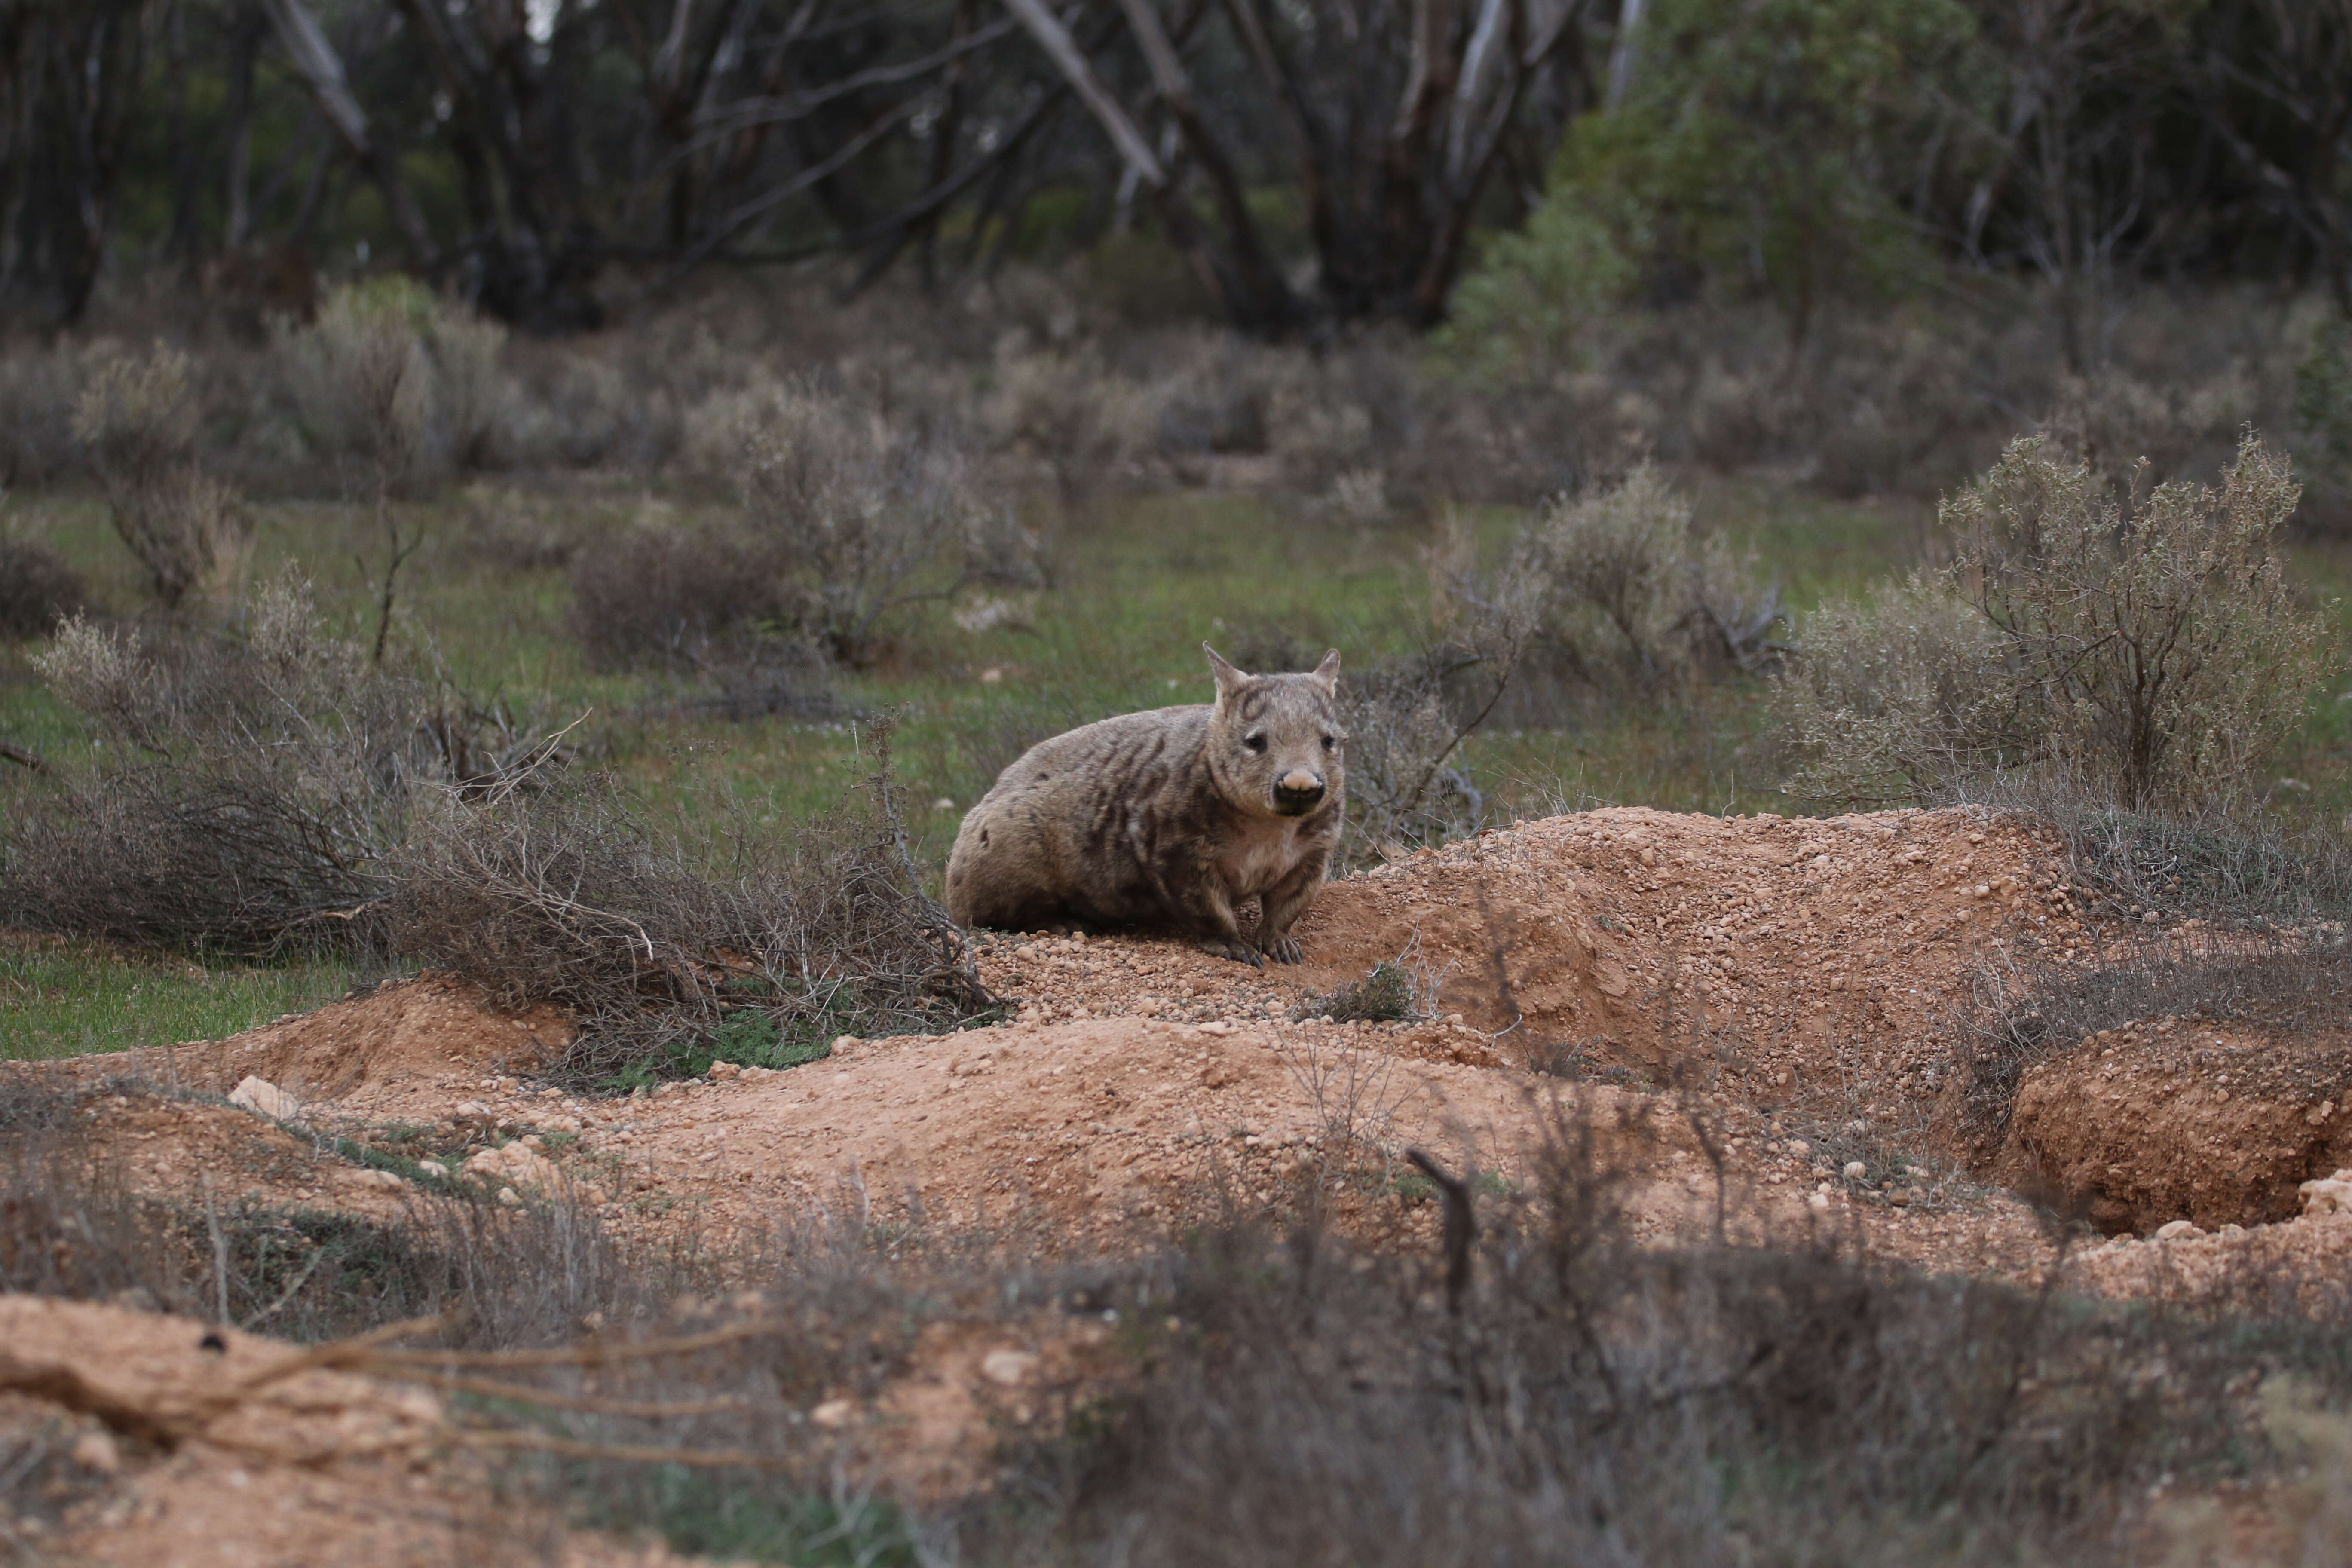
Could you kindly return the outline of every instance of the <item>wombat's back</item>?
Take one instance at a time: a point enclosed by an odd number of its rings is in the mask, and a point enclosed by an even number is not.
[[[1026,931],[1065,921],[1122,921],[1146,918],[1158,907],[1152,868],[1167,841],[1202,826],[1190,820],[1204,808],[1212,787],[1201,757],[1213,709],[1207,705],[1188,705],[1115,716],[1043,741],[1007,767],[963,820],[947,868],[947,908],[958,922]]]

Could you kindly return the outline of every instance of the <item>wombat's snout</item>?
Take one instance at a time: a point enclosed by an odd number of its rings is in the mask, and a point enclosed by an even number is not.
[[[1274,786],[1274,799],[1277,811],[1285,815],[1304,815],[1320,803],[1326,792],[1325,783],[1319,775],[1304,769],[1294,769],[1282,776]]]

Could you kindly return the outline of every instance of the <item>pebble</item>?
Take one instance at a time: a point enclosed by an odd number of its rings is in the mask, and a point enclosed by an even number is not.
[[[230,1103],[272,1120],[283,1121],[290,1120],[299,1113],[300,1103],[295,1097],[266,1079],[249,1075],[241,1079],[227,1098]]]

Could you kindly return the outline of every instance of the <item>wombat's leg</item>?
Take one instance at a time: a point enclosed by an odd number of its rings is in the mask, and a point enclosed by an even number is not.
[[[1311,853],[1276,886],[1261,894],[1262,918],[1255,938],[1260,948],[1278,963],[1297,963],[1303,960],[1303,948],[1289,933],[1290,927],[1321,887],[1328,854],[1318,850]]]
[[[1196,884],[1198,889],[1188,901],[1192,907],[1188,911],[1197,927],[1206,928],[1211,932],[1201,941],[1203,952],[1263,968],[1263,960],[1259,949],[1241,934],[1229,895],[1222,884],[1210,878]]]

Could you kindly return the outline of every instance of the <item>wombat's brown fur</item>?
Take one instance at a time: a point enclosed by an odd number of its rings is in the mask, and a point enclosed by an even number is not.
[[[1011,764],[963,820],[947,869],[947,909],[959,922],[1013,930],[1165,925],[1197,933],[1207,951],[1260,966],[1264,956],[1296,963],[1302,953],[1289,929],[1318,890],[1342,825],[1344,737],[1334,709],[1339,655],[1333,649],[1312,674],[1247,675],[1204,646],[1217,685],[1216,703],[1169,708],[1107,719],[1043,742]],[[1253,937],[1244,937],[1234,910],[1255,897],[1261,910]]]

